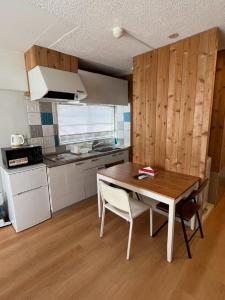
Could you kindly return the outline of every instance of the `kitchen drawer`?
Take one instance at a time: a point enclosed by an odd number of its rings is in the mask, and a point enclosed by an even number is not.
[[[119,152],[112,154],[111,155],[111,162],[124,160],[124,162],[128,161],[128,158],[127,151],[121,151],[123,152]]]
[[[51,217],[49,200],[48,187],[42,187],[16,195],[13,199],[13,204],[14,208],[15,218],[12,223],[16,231],[18,232],[38,224]]]
[[[40,168],[36,168],[26,171],[16,173],[12,174],[9,175],[11,184],[12,194],[14,195],[28,191],[39,187],[46,186],[47,184],[47,180],[46,167],[42,167]]]
[[[90,164],[89,168],[92,168],[100,166],[105,164],[105,156],[101,156],[99,157],[93,158],[89,160],[89,166]]]
[[[77,162],[70,164],[69,165],[69,166],[73,166],[73,172],[77,172],[76,173],[79,177],[79,172],[81,172],[87,169],[88,168],[92,167],[91,166],[90,160],[82,160],[84,161]]]

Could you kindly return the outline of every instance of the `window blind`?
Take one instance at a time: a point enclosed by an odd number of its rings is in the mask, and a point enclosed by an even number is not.
[[[105,139],[114,137],[115,124],[114,123],[115,110],[113,106],[104,106],[72,105],[67,105],[59,104],[57,106],[58,116],[59,134],[60,144],[66,144],[99,139]]]

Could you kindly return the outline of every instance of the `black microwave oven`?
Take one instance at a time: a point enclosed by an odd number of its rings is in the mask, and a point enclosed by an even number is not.
[[[39,146],[27,145],[29,146],[24,146],[16,148],[1,148],[2,159],[4,167],[8,169],[10,169],[20,167],[37,164],[43,162],[42,148],[43,147]]]

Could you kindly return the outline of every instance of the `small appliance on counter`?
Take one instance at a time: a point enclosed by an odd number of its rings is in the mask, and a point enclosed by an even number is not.
[[[89,142],[85,142],[87,143],[83,143],[70,145],[70,152],[77,155],[84,154],[85,154],[91,151],[92,147],[92,141],[91,143]]]
[[[42,163],[43,161],[42,148],[43,147],[39,146],[27,145],[29,146],[25,146],[14,148],[10,147],[8,148],[1,148],[1,152],[2,156],[3,164],[6,169],[10,169],[20,167]]]
[[[20,146],[24,145],[25,141],[24,136],[20,134],[14,134],[12,135],[11,136],[11,147],[20,147]]]

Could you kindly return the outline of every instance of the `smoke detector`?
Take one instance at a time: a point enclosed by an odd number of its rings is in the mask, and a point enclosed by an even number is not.
[[[122,37],[123,36],[125,32],[124,29],[118,26],[117,26],[112,29],[113,37],[118,39]]]

